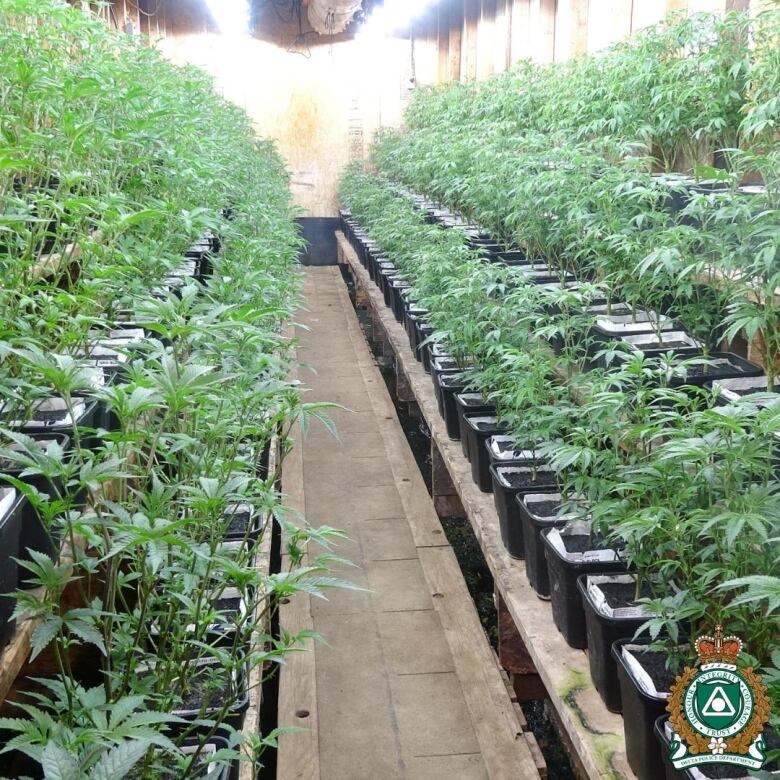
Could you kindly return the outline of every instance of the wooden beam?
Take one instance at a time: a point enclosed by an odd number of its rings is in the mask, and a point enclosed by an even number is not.
[[[438,83],[444,83],[450,80],[449,59],[450,31],[450,12],[447,4],[440,2],[437,8],[437,22],[438,26],[437,37],[437,53],[438,75]]]
[[[510,35],[511,13],[511,0],[497,0],[495,18],[495,45],[494,68],[494,72],[501,72],[507,69],[511,64],[511,40]]]
[[[530,8],[531,0],[510,0],[511,4],[510,31],[510,59],[512,63],[531,56],[530,45]]]
[[[555,25],[555,38],[554,55],[555,61],[564,61],[588,52],[588,16],[589,0],[558,0]]]
[[[587,37],[588,51],[593,52],[601,50],[612,44],[629,36],[631,32],[632,22],[632,10],[633,0],[590,0],[588,11],[587,28]]]
[[[463,33],[463,27],[464,23],[463,14],[463,4],[459,1],[454,6],[450,6],[449,23],[448,60],[448,80],[453,81],[461,80]]]
[[[481,4],[479,0],[464,0],[464,33],[462,49],[462,76],[464,80],[474,81],[477,76],[477,58],[478,28]]]
[[[531,54],[533,61],[541,63],[548,63],[554,60],[556,0],[530,0],[530,26]]]
[[[497,0],[480,0],[480,14],[477,32],[477,64],[478,68],[477,75],[478,79],[485,79],[492,75],[495,71],[496,30],[495,25]]]

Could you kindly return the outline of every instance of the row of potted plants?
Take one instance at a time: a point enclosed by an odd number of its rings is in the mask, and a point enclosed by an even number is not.
[[[776,380],[780,339],[777,315],[778,187],[778,10],[674,16],[601,53],[546,67],[525,62],[491,80],[416,90],[403,132],[385,131],[373,149],[382,182],[350,172],[343,187],[344,201],[408,284],[414,345],[429,339],[421,357],[449,357],[466,376],[441,384],[444,411],[453,385],[471,390],[456,401],[470,455],[473,433],[462,414],[471,403],[483,432],[500,436],[491,453],[477,447],[476,482],[494,489],[508,549],[524,557],[529,579],[542,595],[548,588],[557,625],[571,644],[588,647],[594,681],[609,707],[624,707],[630,763],[641,777],[659,777],[665,771],[650,720],[663,711],[669,685],[684,658],[693,658],[690,641],[719,621],[748,641],[743,663],[761,668],[777,712],[778,661],[777,581]],[[734,355],[743,339],[764,371]],[[500,451],[514,451],[522,465],[500,463]],[[650,650],[632,639],[635,629],[653,641]],[[633,642],[631,647],[609,644],[620,633]],[[548,468],[557,473],[552,491]],[[662,721],[655,734],[666,739]]]
[[[2,774],[11,777],[236,777],[240,759],[260,765],[263,751],[275,746],[278,733],[242,732],[249,695],[304,637],[270,630],[278,602],[303,588],[315,592],[336,582],[325,577],[331,528],[312,529],[285,509],[277,484],[291,428],[299,420],[325,414],[321,405],[305,404],[288,376],[294,355],[282,329],[297,305],[298,277],[293,271],[300,243],[283,163],[271,143],[256,139],[248,116],[219,98],[207,78],[196,70],[176,68],[133,38],[108,29],[97,17],[52,0],[0,0],[0,80],[4,115],[0,170],[1,237],[0,436],[1,589],[16,595],[2,601],[2,640],[7,643],[15,621],[34,619],[30,660],[45,655],[55,674],[21,681],[3,708]],[[256,567],[257,542],[279,525],[292,567],[270,575]],[[269,445],[276,435],[282,451],[269,471]],[[310,543],[324,548],[301,567],[302,552]]]
[[[570,284],[529,278],[522,263],[500,264],[460,226],[443,227],[453,215],[431,213],[394,187],[353,170],[345,179],[342,195],[353,214],[343,220],[367,267],[392,304],[399,295],[404,305],[393,309],[406,323],[411,344],[432,372],[450,435],[462,441],[478,486],[494,490],[504,541],[511,555],[524,559],[529,580],[540,596],[551,597],[554,621],[572,647],[588,647],[593,680],[609,708],[628,711],[626,735],[631,765],[640,777],[660,777],[663,754],[653,735],[654,719],[664,713],[667,686],[687,654],[687,638],[719,618],[748,638],[751,651],[766,664],[767,679],[775,679],[777,622],[760,592],[734,599],[733,592],[750,574],[770,573],[777,553],[771,546],[777,527],[777,484],[774,469],[775,411],[752,402],[723,407],[722,391],[710,388],[712,360],[669,352],[658,358],[635,349],[616,365],[592,360],[614,351],[598,327],[605,288],[595,283]],[[736,373],[760,373],[756,366],[736,360]],[[716,577],[727,584],[725,590],[712,585]],[[651,638],[632,641],[636,630]]]

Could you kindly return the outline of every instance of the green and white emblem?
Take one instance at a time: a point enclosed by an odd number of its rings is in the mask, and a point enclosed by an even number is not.
[[[728,763],[758,770],[765,763],[763,729],[768,719],[770,707],[764,684],[751,668],[737,669],[736,660],[742,648],[742,641],[734,636],[723,637],[721,627],[717,625],[714,637],[702,636],[695,643],[701,664],[698,669],[687,667],[676,681],[667,707],[673,732],[670,747],[670,758],[674,767],[680,769],[707,763]]]

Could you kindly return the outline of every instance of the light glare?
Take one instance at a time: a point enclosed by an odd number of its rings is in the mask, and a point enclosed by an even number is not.
[[[249,33],[250,10],[248,0],[207,0],[207,5],[212,16],[222,34],[228,36],[241,36]]]
[[[370,38],[389,34],[406,27],[432,5],[437,0],[385,0],[384,4],[375,10],[367,20],[361,29],[361,37]]]

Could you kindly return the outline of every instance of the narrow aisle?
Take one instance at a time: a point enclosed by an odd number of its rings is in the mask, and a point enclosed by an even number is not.
[[[329,600],[310,599],[312,626],[329,644],[317,643],[313,652],[317,739],[283,738],[280,759],[287,772],[280,780],[306,776],[332,780],[363,780],[367,778],[417,778],[424,780],[538,776],[519,728],[453,554],[442,531],[383,382],[363,336],[337,266],[306,269],[305,297],[307,310],[299,313],[299,342],[298,359],[316,371],[302,370],[299,377],[310,390],[304,400],[332,400],[352,411],[333,410],[340,443],[321,425],[314,425],[302,443],[303,501],[307,521],[313,525],[327,524],[345,530],[350,538],[336,552],[356,565],[335,571],[365,591],[330,591]],[[282,678],[283,700],[289,689],[291,672]],[[475,658],[487,659],[488,670],[476,669]],[[461,680],[466,664],[472,664],[465,687]],[[320,755],[305,759],[307,744]],[[302,771],[289,755],[296,754]]]

